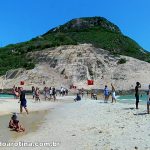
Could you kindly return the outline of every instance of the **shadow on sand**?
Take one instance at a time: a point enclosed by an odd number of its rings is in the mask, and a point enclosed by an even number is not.
[[[129,107],[131,108],[122,108],[125,110],[134,110],[136,108],[133,107]]]
[[[136,116],[142,115],[146,115],[149,114],[144,112],[142,113],[133,114]]]

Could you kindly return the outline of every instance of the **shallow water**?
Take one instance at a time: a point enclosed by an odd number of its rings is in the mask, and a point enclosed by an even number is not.
[[[29,113],[29,115],[25,114],[18,114],[19,121],[21,125],[23,125],[24,128],[25,126],[25,132],[19,132],[19,133],[15,131],[12,131],[12,129],[8,128],[9,121],[11,117],[11,114],[9,115],[0,116],[0,141],[2,141],[6,142],[19,137],[27,134],[31,132],[35,132],[45,120],[44,118],[46,115],[50,110],[46,110],[42,111],[37,111]]]
[[[9,98],[14,99],[14,95],[12,94],[0,94],[0,99],[11,99]]]
[[[119,102],[128,103],[135,103],[135,96],[133,95],[123,95],[121,96],[117,96],[117,100],[119,100]],[[140,94],[139,100],[140,98],[140,103],[143,104],[145,104],[147,101],[147,95],[146,94],[142,94],[141,96]]]

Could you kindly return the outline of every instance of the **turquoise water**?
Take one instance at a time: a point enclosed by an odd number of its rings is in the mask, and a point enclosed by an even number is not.
[[[120,95],[122,96],[117,96],[117,100],[124,103],[135,103],[135,95]],[[146,94],[142,94],[141,96],[140,94],[140,103],[144,103],[143,104],[147,102],[147,95]]]
[[[0,94],[0,99],[13,98],[14,98],[14,95],[10,94]]]

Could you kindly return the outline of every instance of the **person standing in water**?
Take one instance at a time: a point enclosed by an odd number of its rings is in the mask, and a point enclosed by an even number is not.
[[[28,111],[26,103],[27,103],[25,96],[25,92],[21,86],[20,91],[20,113],[22,113],[22,109],[23,107],[28,115]]]
[[[136,104],[136,109],[138,109],[139,97],[139,88],[141,88],[141,84],[138,82],[136,82],[135,91]]]
[[[116,101],[115,88],[114,87],[112,83],[111,82],[112,91],[111,95],[112,93],[112,103],[115,102],[116,102]]]
[[[147,97],[148,95],[147,100],[147,112],[149,115],[150,111],[150,108],[149,110],[150,104],[150,85],[149,83],[149,88],[147,92]]]

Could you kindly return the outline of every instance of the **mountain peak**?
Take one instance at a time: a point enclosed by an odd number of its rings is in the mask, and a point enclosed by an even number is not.
[[[109,31],[120,33],[121,33],[120,29],[117,26],[106,19],[102,17],[84,17],[80,18],[76,18],[71,20],[63,25],[62,25],[58,27],[54,28],[48,32],[63,32],[76,31],[80,31],[92,28],[96,28],[97,30],[101,28],[105,29]]]

